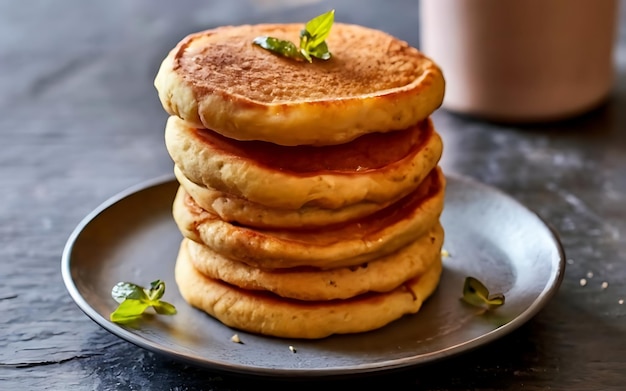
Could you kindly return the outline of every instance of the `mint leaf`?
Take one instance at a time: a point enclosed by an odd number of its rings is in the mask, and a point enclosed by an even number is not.
[[[265,36],[261,36],[254,39],[253,43],[263,48],[272,52],[283,56],[301,61],[302,57],[299,50],[294,43],[289,41],[283,40],[277,38]]]
[[[310,63],[312,62],[312,59],[309,53],[305,49],[301,48],[299,51],[300,55]]]
[[[177,313],[177,311],[175,307],[171,304],[163,301],[159,301],[155,303],[153,303],[153,307],[155,311],[159,314],[164,315],[173,315]]]
[[[479,307],[490,309],[496,308],[504,304],[505,298],[503,294],[501,293],[490,295],[489,291],[485,285],[477,279],[472,277],[466,277],[463,289],[463,293],[462,300],[469,304]]]
[[[334,21],[334,9],[310,20],[300,32],[300,43],[298,47],[292,42],[273,37],[261,36],[254,39],[253,43],[276,54],[299,61],[306,60],[311,63],[313,57],[324,60],[331,59],[331,54],[325,41],[329,34]]]
[[[150,300],[154,300],[158,301],[163,295],[165,290],[165,284],[163,281],[159,280],[154,280],[156,281],[151,282],[151,286],[150,290],[146,293]]]
[[[300,47],[309,50],[313,49],[323,43],[330,33],[334,20],[335,9],[318,16],[306,23],[305,28],[301,33],[301,38]]]
[[[147,295],[142,287],[132,283],[124,282],[118,282],[113,288],[111,293],[114,300],[115,300],[119,303],[121,303],[126,299],[149,300]]]
[[[141,316],[146,309],[150,306],[149,302],[144,301],[135,299],[125,299],[118,307],[110,316],[110,320],[117,323],[124,323],[129,322],[136,319]]]
[[[114,300],[120,303],[116,310],[110,314],[110,320],[117,323],[126,323],[134,320],[140,317],[149,307],[153,307],[156,313],[164,315],[173,315],[177,313],[176,309],[172,304],[159,300],[163,297],[165,290],[165,283],[160,280],[156,280],[150,283],[150,288],[147,289],[135,284],[127,282],[118,282],[112,289],[111,294]]]
[[[315,57],[319,59],[326,60],[330,59],[331,58],[331,54],[328,49],[326,42],[322,42],[322,43],[313,49],[309,52],[312,57]]]

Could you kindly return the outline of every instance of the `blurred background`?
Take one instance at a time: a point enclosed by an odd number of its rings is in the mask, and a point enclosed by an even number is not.
[[[81,219],[107,198],[130,186],[158,176],[171,175],[173,166],[162,139],[167,116],[159,102],[152,82],[163,57],[185,34],[222,25],[267,22],[303,22],[334,7],[337,21],[361,24],[388,32],[420,47],[420,1],[414,0],[195,0],[163,1],[148,0],[66,1],[31,0],[27,1],[0,1],[0,246],[0,300],[0,365],[0,389],[148,389],[155,384],[180,384],[179,390],[256,388],[254,380],[239,387],[207,372],[172,362],[127,343],[101,329],[77,309],[62,284],[59,261],[66,240]],[[378,385],[388,387],[391,381],[431,390],[508,389],[523,383],[526,390],[565,389],[569,391],[596,389],[624,389],[626,306],[616,304],[626,296],[626,249],[623,238],[626,231],[626,27],[626,0],[620,0],[614,79],[609,98],[594,110],[567,120],[537,124],[499,122],[439,109],[432,117],[446,144],[442,164],[446,172],[466,175],[502,189],[543,216],[560,234],[568,256],[567,273],[557,296],[543,312],[516,333],[481,350],[400,377],[384,377]],[[597,276],[585,288],[579,282],[591,270]],[[602,278],[610,279],[610,289],[604,291],[597,287]],[[606,0],[586,0],[589,5]]]

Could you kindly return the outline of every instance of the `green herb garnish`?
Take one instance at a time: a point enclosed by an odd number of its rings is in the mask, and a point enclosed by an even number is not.
[[[496,308],[504,304],[505,298],[502,293],[498,293],[490,295],[489,291],[485,285],[474,277],[466,277],[463,289],[463,293],[462,300],[472,305],[488,309]]]
[[[300,42],[298,48],[292,41],[283,40],[273,37],[265,36],[261,36],[254,39],[253,43],[265,49],[282,56],[300,61],[305,60],[311,63],[313,57],[323,60],[327,60],[331,58],[331,54],[325,41],[329,34],[334,21],[334,9],[310,20],[300,32]]]
[[[118,307],[110,316],[110,320],[117,323],[124,323],[132,321],[140,317],[148,307],[153,307],[156,313],[164,315],[173,315],[177,312],[175,307],[171,304],[160,300],[164,293],[165,289],[165,283],[159,279],[150,283],[150,290],[135,284],[127,282],[119,282],[113,288],[111,294],[114,300],[121,304]]]

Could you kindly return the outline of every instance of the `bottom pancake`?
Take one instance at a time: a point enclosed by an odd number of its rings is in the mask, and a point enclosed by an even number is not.
[[[348,298],[371,291],[382,292],[393,290],[406,281],[425,272],[440,257],[444,234],[442,226],[437,222],[429,232],[408,245],[391,254],[357,266],[332,269],[319,269],[308,267],[266,270],[250,266],[244,263],[229,259],[215,252],[205,245],[186,239],[182,245],[187,247],[191,261],[196,269],[207,277],[220,280],[244,289],[253,290],[269,291],[282,297],[311,301],[318,301]]]
[[[181,294],[189,304],[206,312],[228,326],[253,333],[288,338],[319,339],[335,334],[345,334],[365,332],[377,329],[407,314],[417,313],[426,299],[434,292],[439,282],[442,270],[442,265],[440,257],[421,275],[410,280],[394,290],[384,293],[368,293],[349,299],[318,302],[304,301],[281,298],[271,293],[245,290],[205,276],[194,268],[186,245],[181,246],[175,269],[175,278]]]

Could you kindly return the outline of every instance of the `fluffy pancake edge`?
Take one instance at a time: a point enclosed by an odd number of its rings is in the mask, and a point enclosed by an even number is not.
[[[182,245],[187,247],[189,258],[196,270],[207,277],[220,280],[243,289],[252,290],[269,291],[281,297],[310,301],[318,301],[350,298],[368,292],[385,292],[395,289],[404,282],[423,273],[435,260],[440,258],[444,235],[443,228],[437,223],[429,232],[393,253],[370,262],[356,266],[325,270],[320,270],[309,268],[301,268],[282,270],[266,270],[253,267],[243,263],[225,258],[204,245],[185,239]]]
[[[321,227],[331,224],[335,224],[360,218],[383,209],[404,196],[403,192],[383,203],[379,203],[364,201],[334,209],[307,206],[297,209],[288,209],[268,207],[212,188],[199,185],[191,181],[181,172],[176,164],[173,171],[179,183],[200,207],[219,216],[222,220],[256,228],[284,228]]]
[[[175,280],[184,299],[192,306],[204,311],[224,324],[231,327],[249,332],[278,337],[290,338],[319,339],[335,334],[345,334],[365,332],[380,328],[405,315],[417,313],[426,299],[436,290],[443,268],[440,258],[422,275],[411,280],[392,291],[384,293],[366,294],[347,300],[337,300],[326,302],[305,302],[280,298],[270,294],[260,294],[240,289],[216,280],[206,277],[194,268],[186,251],[186,246],[182,246],[175,267]]]
[[[437,165],[443,150],[443,143],[430,120],[423,124],[429,134],[423,145],[416,146],[414,150],[402,159],[383,168],[354,173],[336,172],[323,172],[318,174],[300,175],[261,166],[251,161],[216,150],[198,140],[193,133],[195,129],[176,117],[170,117],[166,123],[165,140],[168,152],[178,168],[189,180],[201,186],[209,187],[269,207],[283,209],[299,209],[306,206],[335,209],[362,202],[385,203],[408,193],[417,187],[426,175]]]
[[[215,251],[229,258],[237,260],[253,266],[270,269],[309,266],[327,269],[345,266],[353,266],[392,253],[426,232],[436,224],[443,209],[445,190],[445,178],[440,169],[436,168],[432,173],[437,179],[436,191],[419,200],[419,204],[392,225],[383,227],[366,237],[354,237],[344,240],[338,239],[332,243],[315,243],[312,231],[300,234],[301,241],[279,236],[274,232],[233,225],[202,209],[180,187],[173,204],[173,217],[183,236],[200,243],[204,243]]]

